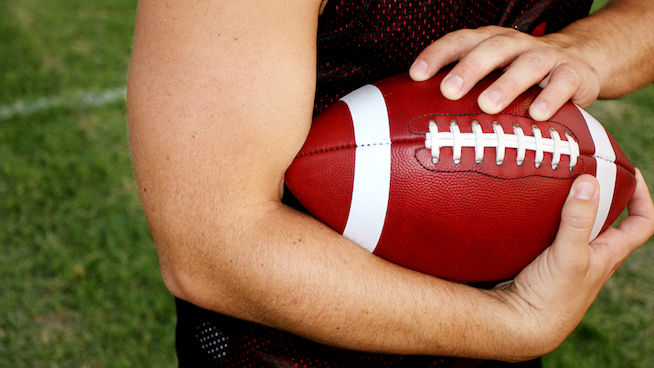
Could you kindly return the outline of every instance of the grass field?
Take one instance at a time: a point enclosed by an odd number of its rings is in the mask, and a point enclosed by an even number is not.
[[[6,0],[0,3],[0,250],[0,367],[174,367],[174,303],[161,281],[154,247],[138,201],[130,163],[125,125],[124,92],[135,12],[136,0],[91,1],[75,0]],[[576,332],[556,351],[545,358],[546,367],[654,367],[654,259],[654,249],[651,242],[634,254],[610,281]],[[654,189],[654,88],[649,87],[622,100],[599,102],[589,110],[611,131]]]

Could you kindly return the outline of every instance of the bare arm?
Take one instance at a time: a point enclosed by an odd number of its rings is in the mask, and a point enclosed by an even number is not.
[[[588,107],[598,98],[614,98],[623,96],[654,81],[654,15],[654,2],[646,0],[613,0],[601,11],[571,24],[560,32],[540,37],[533,37],[509,28],[491,27],[453,32],[434,42],[419,55],[410,72],[415,80],[423,80],[431,77],[444,66],[458,60],[458,64],[444,80],[441,89],[444,95],[452,99],[457,99],[464,95],[482,78],[494,69],[501,68],[505,70],[505,74],[479,97],[479,106],[488,113],[496,113],[502,110],[516,97],[534,84],[538,84],[545,89],[533,103],[530,112],[535,120],[547,120],[569,99],[583,107]]]
[[[611,0],[604,9],[595,14],[584,22],[572,24],[561,32],[569,36],[590,60],[599,77],[600,87],[599,98],[618,98],[654,82],[654,20],[654,2],[646,0]]]
[[[424,354],[519,360],[541,355],[557,346],[571,329],[571,318],[556,321],[536,335],[530,326],[553,320],[551,315],[524,313],[521,293],[514,291],[485,292],[404,269],[375,257],[310,217],[280,204],[283,175],[302,144],[310,127],[315,85],[315,46],[320,2],[303,0],[232,1],[140,0],[128,91],[130,139],[139,192],[156,243],[165,284],[173,294],[204,308],[289,331],[322,343],[355,349],[387,353]],[[620,244],[629,251],[637,247],[652,229],[651,222],[644,228],[633,230]],[[647,216],[653,212],[643,192],[634,207]],[[574,316],[582,315],[592,301],[587,298],[574,302]],[[545,293],[550,303],[561,304],[556,290]],[[584,216],[594,216],[594,200],[589,200]],[[590,229],[580,228],[581,239]],[[564,244],[579,243],[577,237]]]

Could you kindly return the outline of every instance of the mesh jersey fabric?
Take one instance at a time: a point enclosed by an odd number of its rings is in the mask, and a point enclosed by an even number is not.
[[[321,17],[319,26],[317,87],[315,113],[330,105],[345,93],[363,85],[392,75],[407,71],[417,55],[428,45],[445,34],[462,28],[476,28],[486,25],[495,25],[513,28],[531,34],[540,34],[558,31],[570,23],[588,14],[593,0],[379,0],[329,0]]]
[[[512,27],[527,33],[536,34],[553,32],[588,14],[592,0],[433,0],[329,0],[319,21],[317,83],[314,113],[318,113],[347,93],[365,84],[406,71],[420,51],[434,40],[451,31],[488,25]],[[438,357],[404,356],[364,353],[325,346],[286,332],[212,312],[177,299],[178,323],[176,333],[178,361],[181,367],[294,367],[307,368],[426,367],[541,367],[539,360],[514,365],[496,362]],[[301,209],[287,189],[284,199],[285,204]]]

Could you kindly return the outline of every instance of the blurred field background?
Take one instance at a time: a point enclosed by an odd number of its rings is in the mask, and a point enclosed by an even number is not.
[[[0,8],[0,367],[176,367],[174,348],[174,305],[161,280],[154,247],[140,208],[130,162],[125,123],[124,93],[137,0],[116,0],[105,2],[94,0],[2,0]],[[635,253],[610,281],[575,333],[556,351],[545,358],[545,367],[654,367],[654,249],[651,242]],[[618,101],[598,102],[589,110],[611,131],[654,189],[654,88],[650,87]]]

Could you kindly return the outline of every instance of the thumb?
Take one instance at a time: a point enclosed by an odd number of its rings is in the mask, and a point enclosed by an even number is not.
[[[599,200],[599,185],[595,177],[588,175],[583,175],[576,179],[572,186],[567,199],[562,209],[560,226],[555,240],[552,246],[553,255],[558,268],[563,269],[573,268],[582,270],[588,267],[589,249],[589,240],[596,216]]]

